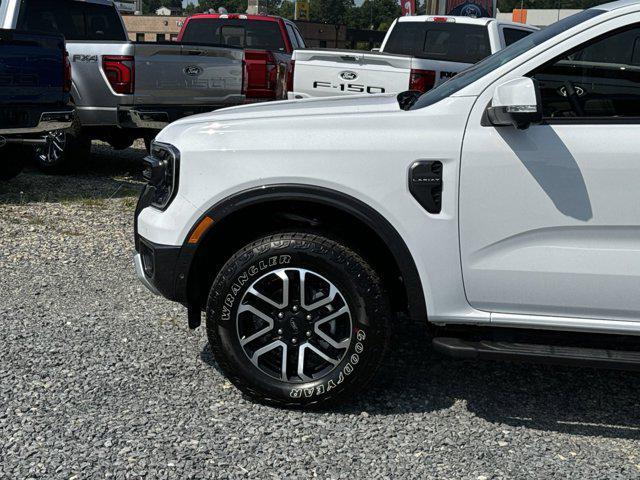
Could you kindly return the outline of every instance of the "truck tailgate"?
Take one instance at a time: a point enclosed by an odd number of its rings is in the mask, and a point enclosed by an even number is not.
[[[296,96],[305,97],[332,96],[350,94],[370,94],[390,92],[400,92],[408,89],[412,58],[408,56],[398,55],[391,55],[369,52],[324,50],[295,50],[292,58],[295,62],[293,91]]]
[[[64,73],[64,38],[60,35],[52,35],[31,33],[8,30],[0,30],[0,103],[23,104],[52,104],[63,103],[67,96],[63,91]]]
[[[243,50],[234,48],[181,44],[135,43],[135,82],[134,105],[179,105],[183,106],[228,105],[241,103],[244,99],[243,86],[244,55]]]

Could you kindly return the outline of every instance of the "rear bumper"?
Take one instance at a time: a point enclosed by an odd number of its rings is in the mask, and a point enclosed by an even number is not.
[[[44,112],[41,112],[41,108],[16,106],[14,107],[3,108],[2,128],[0,126],[0,135],[22,135],[39,134],[56,130],[65,130],[72,127],[76,118],[76,114],[73,108],[66,107],[62,109],[48,109]]]
[[[120,127],[127,128],[138,128],[145,129],[160,130],[169,124],[175,121],[185,117],[201,113],[205,113],[222,108],[227,107],[232,105],[179,106],[150,106],[121,106],[118,110],[118,122]]]

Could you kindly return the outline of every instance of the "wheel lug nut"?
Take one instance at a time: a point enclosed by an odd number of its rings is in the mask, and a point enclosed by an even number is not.
[[[291,342],[294,344],[298,343],[297,342],[297,340],[295,337],[291,339]]]
[[[312,333],[311,331],[307,331],[306,334],[307,337],[311,337]]]
[[[279,312],[277,316],[281,319],[284,318],[284,314],[283,312]]]
[[[311,321],[312,319],[312,317],[309,313],[306,317],[306,318],[307,321]]]
[[[298,310],[298,308],[295,304],[292,308],[293,312],[297,312]]]
[[[278,335],[282,335],[283,334],[283,330],[282,329],[278,329],[277,332]]]

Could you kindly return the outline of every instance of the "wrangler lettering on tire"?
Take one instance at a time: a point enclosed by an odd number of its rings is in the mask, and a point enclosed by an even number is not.
[[[207,332],[215,358],[229,379],[247,395],[265,403],[296,407],[324,404],[349,396],[365,386],[372,378],[383,356],[389,332],[390,307],[380,279],[363,258],[343,245],[324,237],[300,233],[285,233],[262,238],[240,249],[224,266],[212,285],[207,306]]]

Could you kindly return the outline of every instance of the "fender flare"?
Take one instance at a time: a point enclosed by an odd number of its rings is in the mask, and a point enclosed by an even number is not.
[[[298,184],[277,184],[248,189],[230,196],[209,208],[196,222],[187,236],[181,250],[178,266],[176,292],[183,293],[182,297],[186,299],[186,283],[192,261],[198,246],[186,243],[196,227],[205,216],[214,219],[214,224],[234,213],[250,206],[271,201],[304,201],[336,208],[356,218],[376,232],[392,254],[403,278],[406,290],[409,314],[413,321],[427,322],[426,304],[421,280],[411,252],[399,233],[384,216],[367,204],[347,194],[328,188]]]

